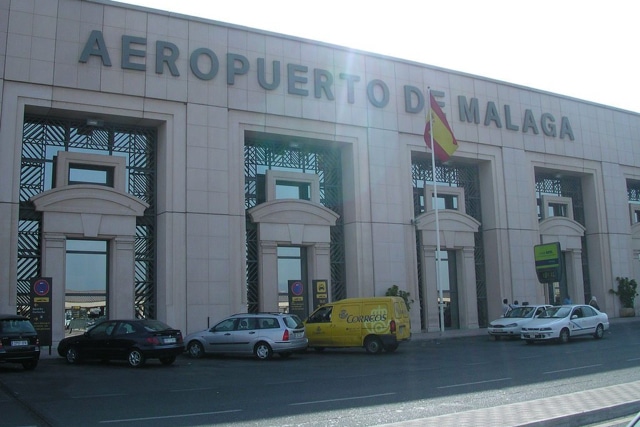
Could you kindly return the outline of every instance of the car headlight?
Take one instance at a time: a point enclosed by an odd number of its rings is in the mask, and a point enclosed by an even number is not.
[[[512,323],[507,325],[504,327],[511,328],[516,327],[519,325],[516,323]]]

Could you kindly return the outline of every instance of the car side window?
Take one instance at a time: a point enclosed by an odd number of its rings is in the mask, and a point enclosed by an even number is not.
[[[278,328],[278,323],[276,319],[272,318],[260,318],[259,321],[259,325],[261,329],[271,329]]]
[[[256,319],[254,318],[241,318],[238,323],[237,330],[251,330],[256,329]]]
[[[225,319],[219,323],[210,330],[213,332],[225,332],[234,330],[234,327],[238,319]]]
[[[125,322],[123,322],[119,324],[119,325],[116,332],[116,335],[122,335],[131,334],[135,332],[135,328],[131,323]]]
[[[111,334],[115,326],[115,322],[104,322],[99,324],[94,327],[89,331],[89,335],[94,338],[98,338],[105,337]]]
[[[331,323],[331,318],[332,306],[326,306],[318,309],[308,320],[309,323]]]
[[[595,311],[590,307],[586,306],[584,307],[582,307],[583,317],[591,317],[596,315]]]

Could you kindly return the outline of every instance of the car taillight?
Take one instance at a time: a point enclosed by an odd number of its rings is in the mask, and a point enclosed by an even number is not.
[[[390,333],[395,334],[396,332],[396,324],[395,320],[391,320],[390,325]]]
[[[154,345],[160,345],[160,340],[156,337],[148,337],[144,340],[149,344]]]
[[[284,333],[283,334],[282,341],[288,341],[289,339],[289,333],[288,329],[285,329]]]

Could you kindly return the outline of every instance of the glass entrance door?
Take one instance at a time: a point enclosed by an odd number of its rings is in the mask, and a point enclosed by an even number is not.
[[[68,239],[66,243],[65,309],[65,328],[68,333],[80,330],[85,330],[102,318],[106,318],[107,314],[108,253],[108,242],[103,240],[80,240]]]
[[[308,286],[306,275],[306,248],[295,246],[278,246],[277,250],[278,264],[278,280],[279,312],[289,312],[288,287],[289,280],[300,280],[306,286]]]

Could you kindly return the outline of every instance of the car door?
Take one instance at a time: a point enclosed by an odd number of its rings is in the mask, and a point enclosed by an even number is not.
[[[587,306],[578,306],[573,308],[570,317],[571,321],[572,335],[577,336],[588,334],[592,333],[595,329],[595,325],[590,325],[593,323],[589,316],[586,316],[587,312],[586,313]]]
[[[594,334],[598,323],[598,319],[596,311],[591,307],[586,305],[581,307],[582,309],[582,317],[584,332],[584,334]]]
[[[210,353],[227,353],[232,351],[233,347],[233,333],[236,327],[238,320],[237,318],[228,318],[217,324],[204,333],[202,337],[205,343],[205,352]]]
[[[251,353],[256,342],[257,332],[256,317],[241,317],[236,324],[236,330],[232,332],[233,342],[233,352],[238,353]]]
[[[124,321],[118,323],[110,337],[107,344],[109,356],[110,359],[125,359],[127,356],[129,351],[136,343],[135,337],[138,335],[136,326],[134,322]]]
[[[78,349],[83,356],[89,358],[109,358],[110,351],[109,346],[109,340],[111,339],[111,335],[116,325],[116,321],[106,321],[97,325],[84,334],[77,343]]]
[[[334,332],[335,326],[332,322],[333,310],[333,306],[329,305],[326,305],[319,308],[309,317],[305,323],[306,332],[310,347],[316,347],[331,346],[333,342],[332,336]]]

